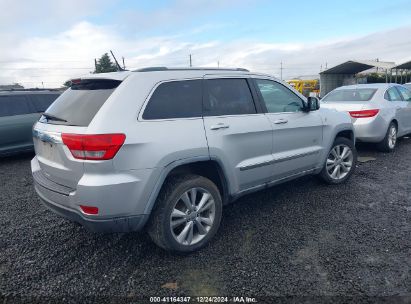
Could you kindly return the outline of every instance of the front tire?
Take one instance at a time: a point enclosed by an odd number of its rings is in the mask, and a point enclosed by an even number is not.
[[[148,224],[148,232],[151,238],[157,245],[166,250],[181,253],[189,253],[198,250],[207,245],[216,233],[220,224],[222,213],[222,203],[221,196],[218,189],[214,183],[205,177],[190,174],[190,175],[172,177],[166,183],[160,193]]]
[[[395,123],[391,122],[388,128],[385,136],[383,140],[379,143],[377,145],[378,150],[382,151],[383,152],[391,152],[395,149],[397,141],[397,127]]]
[[[353,173],[354,172],[357,160],[357,152],[354,144],[351,140],[341,137],[335,138],[335,140],[327,156],[327,158],[323,168],[319,175],[323,181],[329,184],[339,184],[343,183],[350,178]]]

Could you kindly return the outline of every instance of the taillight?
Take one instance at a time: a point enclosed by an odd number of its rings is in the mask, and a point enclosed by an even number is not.
[[[354,118],[366,118],[373,117],[377,115],[379,111],[379,109],[372,109],[368,110],[352,111],[349,111],[349,114]]]
[[[62,133],[62,139],[63,143],[68,147],[74,158],[78,159],[91,160],[108,160],[113,158],[124,143],[126,136],[123,134],[98,134],[96,135],[72,134]]]

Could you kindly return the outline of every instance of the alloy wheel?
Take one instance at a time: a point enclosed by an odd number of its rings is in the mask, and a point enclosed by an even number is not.
[[[390,128],[388,136],[388,145],[390,149],[394,149],[395,145],[396,145],[397,137],[397,131],[395,126],[393,124]]]
[[[208,233],[212,227],[215,219],[216,208],[214,199],[210,192],[202,188],[195,187],[184,192],[176,202],[170,217],[170,229],[175,240],[182,245],[193,245],[201,241]]]
[[[327,173],[332,179],[339,180],[344,178],[351,170],[353,163],[353,153],[350,147],[346,145],[342,144],[341,145],[337,145],[332,148],[327,158],[326,163],[326,169]]]

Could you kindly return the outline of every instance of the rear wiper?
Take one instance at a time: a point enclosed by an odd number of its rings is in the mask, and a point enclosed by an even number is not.
[[[47,121],[50,120],[58,121],[67,122],[67,120],[60,118],[50,114],[44,113],[43,114],[43,115],[46,119]]]

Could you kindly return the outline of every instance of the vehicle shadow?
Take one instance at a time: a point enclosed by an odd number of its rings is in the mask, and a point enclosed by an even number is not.
[[[1,156],[0,157],[0,164],[3,163],[15,162],[24,161],[30,160],[35,156],[34,151],[27,151],[23,152],[15,153],[9,155]]]

